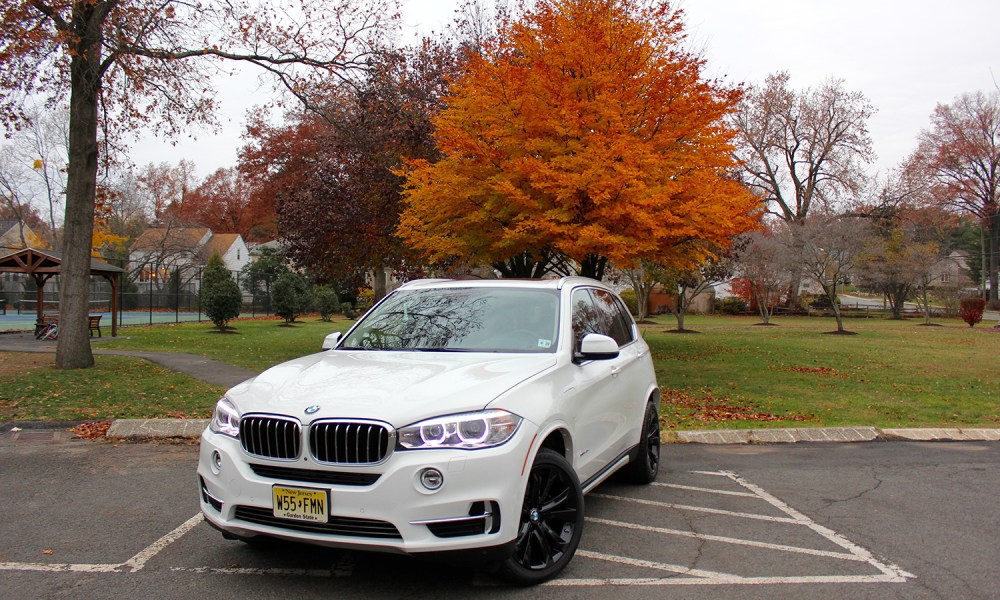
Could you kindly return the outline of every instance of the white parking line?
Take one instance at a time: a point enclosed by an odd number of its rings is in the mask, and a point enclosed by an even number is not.
[[[114,564],[66,564],[22,563],[10,562],[0,563],[0,571],[82,572],[96,573],[119,572],[135,572],[142,569],[148,561],[165,548],[189,531],[203,520],[202,514],[198,513],[164,536],[125,562]]]
[[[785,517],[777,517],[752,513],[737,512],[705,507],[662,502],[650,500],[604,494],[592,493],[589,497],[608,499],[651,506],[722,515],[737,517],[746,519],[767,521],[776,523],[799,524],[798,519]]]
[[[915,576],[894,565],[880,561],[869,551],[808,517],[736,473],[727,471],[695,471],[694,474],[725,478],[744,488],[744,492],[657,482],[658,487],[743,498],[762,500],[787,516],[781,517],[641,499],[605,494],[590,494],[596,498],[678,510],[693,511],[768,522],[803,526],[847,552],[837,552],[664,528],[595,517],[585,517],[588,522],[625,529],[777,551],[810,555],[833,560],[866,563],[879,573],[866,575],[745,576],[580,549],[576,555],[583,558],[671,573],[664,577],[620,578],[565,578],[546,582],[547,586],[637,586],[802,584],[893,583],[905,582]],[[157,540],[128,560],[120,564],[0,563],[0,571],[71,572],[104,573],[108,572],[133,573],[142,570],[148,562],[203,521],[200,512]],[[350,577],[353,573],[353,561],[349,555],[329,569],[170,567],[172,572],[293,577]]]
[[[82,564],[44,563],[28,563],[4,562],[0,564],[0,571],[26,571],[49,572],[83,572],[94,573],[115,572],[122,566],[119,564]]]
[[[895,565],[882,563],[875,558],[870,551],[850,541],[832,530],[813,521],[802,513],[796,510],[756,485],[750,483],[735,473],[729,472],[724,472],[726,476],[757,495],[764,500],[831,542],[844,548],[890,577],[897,577],[904,581],[915,576],[901,569]]]
[[[759,497],[753,493],[723,490],[693,486],[655,482],[652,482],[650,485],[658,487],[662,487],[690,491],[694,491],[722,495],[753,498]]]
[[[695,533],[695,532],[641,525],[630,523],[597,518],[585,517],[586,521],[622,528],[709,541],[717,541],[735,545],[740,545],[772,550],[811,555],[844,560],[864,562],[865,558],[849,553],[836,552],[756,541],[729,537]]]
[[[815,584],[841,583],[901,583],[915,576],[896,566],[879,561],[872,553],[830,529],[817,523],[764,490],[735,473],[727,471],[692,471],[693,474],[727,478],[748,491],[740,492],[674,484],[653,484],[660,487],[757,499],[764,501],[788,516],[778,517],[602,494],[592,494],[591,496],[605,499],[673,509],[704,512],[756,520],[804,526],[848,552],[836,552],[684,531],[643,525],[593,517],[586,517],[587,521],[621,528],[730,544],[757,547],[763,549],[804,554],[839,560],[865,563],[877,570],[880,574],[862,575],[748,576],[696,569],[684,566],[584,550],[577,550],[577,556],[619,564],[669,572],[683,577],[611,578],[565,578],[546,582],[550,586],[627,586]]]
[[[202,522],[204,518],[202,514],[198,513],[170,532],[122,564],[122,567],[129,571],[133,572],[141,570],[149,560],[165,548]]]

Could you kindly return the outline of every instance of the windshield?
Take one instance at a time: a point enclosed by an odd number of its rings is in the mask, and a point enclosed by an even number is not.
[[[545,353],[555,351],[558,317],[558,293],[554,290],[491,288],[444,288],[417,290],[399,290],[373,309],[346,337],[339,349]]]

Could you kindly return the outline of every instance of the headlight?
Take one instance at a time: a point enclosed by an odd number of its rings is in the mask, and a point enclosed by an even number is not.
[[[240,415],[234,404],[226,398],[222,398],[217,402],[214,413],[209,425],[210,430],[214,432],[237,438],[239,437]]]
[[[522,420],[519,416],[505,411],[491,410],[486,411],[453,415],[426,420],[398,430],[398,441],[402,449],[426,449],[439,448],[478,449],[492,447],[503,444],[513,436]]]

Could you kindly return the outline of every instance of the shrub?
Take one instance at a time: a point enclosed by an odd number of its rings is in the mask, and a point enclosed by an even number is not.
[[[630,312],[634,316],[638,316],[639,312],[638,307],[638,301],[636,293],[633,289],[625,289],[620,294],[621,298]]]
[[[986,304],[986,300],[981,298],[962,298],[960,305],[960,316],[971,327],[982,320]]]
[[[828,296],[824,295],[820,295],[815,297],[809,304],[808,306],[814,309],[833,309],[833,304]]]
[[[341,305],[341,309],[347,319],[355,319],[359,316],[358,313],[350,302],[343,302]]]
[[[271,301],[274,312],[285,320],[285,324],[289,324],[295,321],[296,317],[309,309],[312,299],[308,284],[302,276],[292,272],[285,272],[275,281],[271,289]]]
[[[738,297],[733,296],[715,300],[714,305],[715,313],[723,315],[737,315],[746,313],[748,309],[748,303]]]
[[[218,254],[214,254],[209,260],[202,274],[200,297],[202,307],[207,316],[220,331],[225,331],[230,320],[236,318],[240,312],[242,298],[238,285],[233,280]]]
[[[314,294],[315,307],[323,321],[329,322],[332,315],[340,310],[341,304],[336,290],[330,285],[324,285],[316,288]]]
[[[373,288],[359,288],[357,296],[357,305],[359,309],[367,310],[369,308],[374,304],[375,296]]]

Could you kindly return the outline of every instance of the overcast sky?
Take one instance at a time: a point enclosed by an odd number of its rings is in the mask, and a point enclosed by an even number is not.
[[[690,47],[702,51],[708,62],[707,75],[731,82],[762,83],[767,74],[782,70],[789,71],[793,88],[813,87],[830,77],[843,78],[847,90],[863,92],[879,110],[869,124],[878,161],[872,168],[883,172],[895,166],[913,150],[918,132],[929,125],[929,116],[937,103],[950,103],[959,93],[994,90],[1000,81],[1000,0],[952,0],[948,3],[912,0],[684,0],[677,5],[685,10]],[[258,87],[253,76],[246,75],[224,80],[219,88],[221,133],[199,132],[197,140],[181,139],[176,146],[149,137],[135,144],[132,159],[139,166],[152,162],[176,163],[183,157],[194,161],[201,178],[221,167],[234,166],[247,109],[267,101],[270,89]],[[458,0],[403,0],[403,30],[399,38],[405,42],[420,34],[439,31],[451,21]]]

